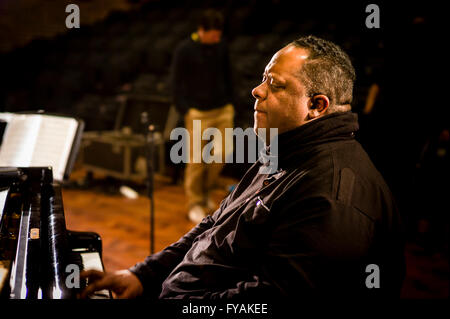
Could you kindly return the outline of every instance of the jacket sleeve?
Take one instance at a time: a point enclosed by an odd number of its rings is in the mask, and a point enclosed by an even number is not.
[[[205,218],[196,226],[192,229],[179,240],[166,248],[162,251],[149,256],[142,262],[139,263],[128,269],[136,275],[141,282],[144,288],[144,296],[142,297],[153,299],[158,297],[161,291],[162,284],[175,267],[182,261],[185,255],[191,247],[195,239],[204,232],[213,226],[215,222],[222,212],[229,200],[230,196],[228,196],[222,201],[218,210]]]
[[[208,215],[205,219],[176,242],[159,252],[149,256],[142,262],[138,263],[129,269],[133,273],[139,278],[144,288],[144,297],[151,298],[157,298],[161,290],[161,286],[163,282],[170,273],[182,260],[187,251],[190,249],[195,238],[211,227],[214,223],[213,217]]]
[[[241,235],[240,241],[251,242],[258,242],[258,245],[251,245],[249,250],[244,253],[240,253],[240,259],[249,275],[235,282],[231,281],[229,286],[212,291],[205,291],[191,292],[184,297],[192,299],[239,299],[247,299],[263,300],[268,298],[272,299],[282,296],[293,296],[299,291],[310,291],[312,285],[311,280],[309,255],[321,254],[317,250],[317,243],[310,239],[316,236],[320,239],[320,230],[316,230],[313,234],[312,229],[319,229],[323,221],[323,216],[327,214],[330,208],[327,204],[318,202],[314,203],[293,202],[284,200],[282,208],[272,206],[270,215],[276,217],[265,220],[263,224],[258,224],[255,229],[253,223],[237,230]],[[294,213],[301,208],[302,212]]]

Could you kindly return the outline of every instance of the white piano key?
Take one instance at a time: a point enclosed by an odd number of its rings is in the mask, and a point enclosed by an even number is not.
[[[98,252],[89,252],[85,253],[80,253],[82,259],[83,265],[84,270],[93,270],[104,271],[100,256]],[[109,293],[109,291],[105,289],[105,290],[98,291],[89,296],[90,299],[108,299],[110,298]]]
[[[83,261],[84,270],[93,270],[104,271],[100,256],[98,252],[88,252],[86,253],[81,253],[82,263]]]

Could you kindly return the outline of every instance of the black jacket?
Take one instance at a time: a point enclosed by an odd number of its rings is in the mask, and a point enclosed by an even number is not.
[[[229,56],[227,46],[225,42],[221,42],[213,45],[206,45],[191,39],[186,39],[179,44],[174,53],[173,61],[171,67],[171,82],[173,101],[177,109],[181,114],[185,114],[189,108],[194,108],[204,111],[222,107],[228,103],[233,103],[233,94],[231,81]]]
[[[357,115],[350,113],[331,114],[279,135],[279,153],[278,172],[269,176],[257,173],[261,163],[257,162],[248,170],[233,192],[223,200],[219,209],[213,215],[206,218],[181,239],[161,252],[148,257],[145,261],[131,268],[143,284],[146,295],[163,298],[210,298],[257,297],[287,297],[320,295],[335,296],[399,296],[404,271],[403,243],[399,216],[391,192],[361,146],[354,138],[354,132],[358,129]],[[372,264],[379,266],[380,288],[367,288],[366,280],[373,282],[373,270],[365,267]]]

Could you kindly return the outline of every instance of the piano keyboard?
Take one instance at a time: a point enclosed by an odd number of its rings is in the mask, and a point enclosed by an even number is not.
[[[102,271],[103,273],[104,270],[100,256],[98,252],[84,252],[86,253],[81,253],[82,264],[82,268],[85,270],[95,270]],[[110,293],[108,290],[102,290],[96,292],[90,296],[88,297],[91,299],[109,299],[111,298]]]

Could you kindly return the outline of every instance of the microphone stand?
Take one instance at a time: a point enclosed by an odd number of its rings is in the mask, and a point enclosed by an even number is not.
[[[146,178],[147,196],[150,201],[150,254],[154,254],[154,199],[153,195],[154,191],[154,177],[153,168],[154,146],[154,137],[155,125],[149,124],[147,112],[143,112],[141,115],[141,120],[145,127],[146,149],[146,156],[147,180]]]

